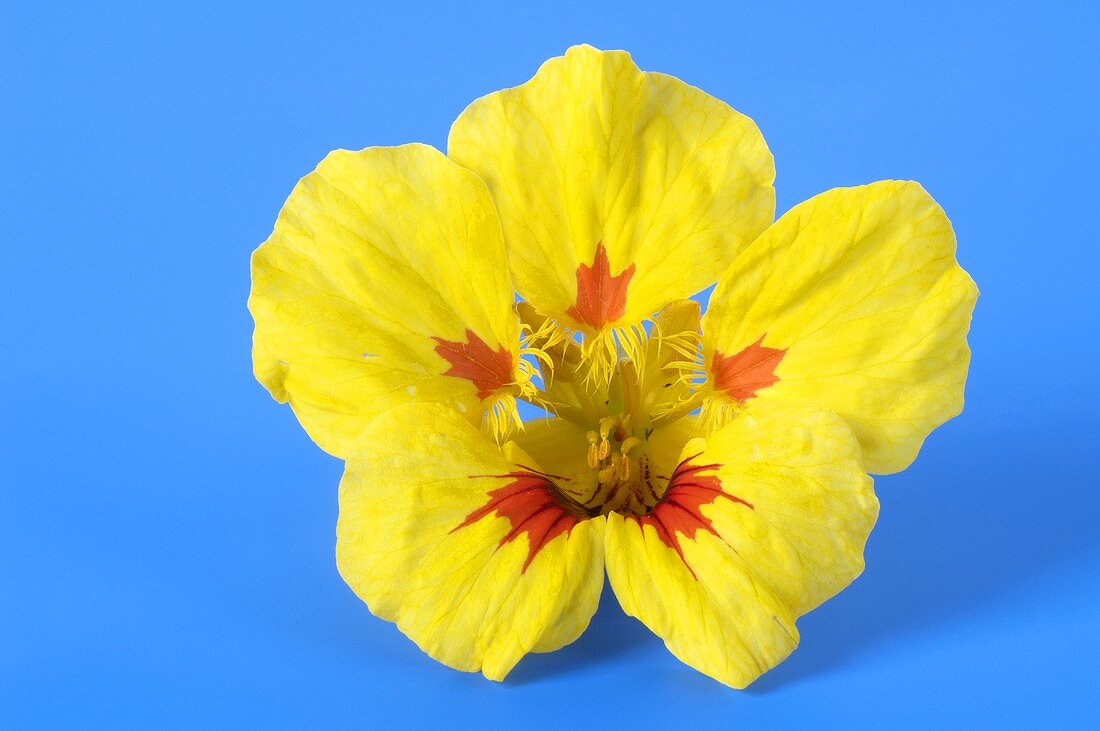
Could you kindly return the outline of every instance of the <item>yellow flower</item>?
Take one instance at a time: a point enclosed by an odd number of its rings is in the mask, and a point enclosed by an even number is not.
[[[341,574],[377,616],[393,621],[429,655],[450,666],[501,680],[526,653],[557,650],[580,636],[597,607],[605,569],[621,606],[660,636],[677,658],[726,684],[741,688],[785,658],[799,642],[795,620],[850,583],[863,570],[863,548],[878,511],[868,473],[904,470],[931,429],[960,412],[969,351],[965,340],[977,289],[955,260],[955,237],[942,209],[915,183],[890,181],[822,193],[774,221],[773,159],[753,121],[672,76],[640,72],[627,54],[581,46],[545,63],[528,83],[478,99],[454,122],[446,155],[422,145],[333,152],[297,185],[252,262],[255,373],[276,399],[288,402],[315,442],[347,462],[340,493],[337,557]],[[521,424],[516,399],[542,407],[555,416]],[[718,281],[705,314],[687,297]]]

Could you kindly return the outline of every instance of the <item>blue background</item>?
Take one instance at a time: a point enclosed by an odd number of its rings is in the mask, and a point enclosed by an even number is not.
[[[586,722],[628,726],[965,725],[1100,724],[1100,502],[1096,267],[1100,262],[1097,12],[1083,7],[1002,4],[974,10],[920,3],[920,10],[883,10],[878,5],[768,8],[763,2],[706,10],[679,1],[652,6],[582,2],[541,9],[478,9],[404,2],[395,8],[294,5],[30,5],[0,9],[0,353],[0,726],[197,724],[390,726],[401,721],[535,729]],[[956,225],[960,260],[983,289],[970,338],[974,352],[966,414],[934,433],[913,469],[877,482],[883,513],[867,550],[868,570],[850,589],[801,621],[801,649],[746,692],[733,692],[677,663],[641,625],[623,616],[610,593],[583,639],[557,654],[528,657],[503,686],[436,665],[357,600],[336,573],[333,555],[339,463],[311,444],[288,410],[270,400],[250,373],[249,252],[266,237],[291,186],[332,148],[423,141],[442,147],[452,118],[478,95],[521,82],[574,41],[629,49],[642,67],[673,73],[755,117],[777,158],[779,211],[825,189],[891,177],[919,179],[942,204]]]

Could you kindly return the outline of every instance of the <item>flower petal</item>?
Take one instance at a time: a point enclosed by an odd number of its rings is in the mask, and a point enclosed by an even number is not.
[[[689,296],[712,283],[736,254],[769,224],[774,216],[773,159],[756,125],[724,103],[672,77],[640,71],[627,53],[577,46],[546,62],[532,79],[521,86],[490,94],[472,103],[452,125],[447,152],[457,162],[479,173],[488,183],[501,214],[511,268],[520,293],[545,315],[590,332],[609,326],[628,325],[647,318],[671,300]]]
[[[589,518],[561,496],[538,466],[516,449],[509,460],[484,435],[453,410],[436,404],[405,404],[383,413],[368,426],[350,457],[341,486],[337,557],[340,574],[377,616],[390,620],[432,657],[456,669],[481,672],[500,681],[527,652],[551,651],[574,640],[583,632],[596,608],[602,584],[604,518]]]
[[[714,389],[734,399],[779,399],[816,404],[836,411],[848,421],[860,441],[869,471],[879,473],[896,472],[910,464],[930,431],[961,411],[969,356],[966,336],[978,290],[955,260],[955,237],[945,213],[916,182],[885,181],[864,186],[827,191],[793,208],[762,235],[725,273],[714,291],[703,324],[708,371]]]
[[[514,434],[513,438],[518,446],[548,473],[560,478],[559,486],[567,489],[569,494],[582,500],[596,491],[597,472],[586,460],[588,443],[587,436],[588,429],[578,424],[562,418],[550,417],[525,422],[523,430]]]
[[[342,457],[373,415],[396,404],[412,400],[457,402],[476,420],[490,395],[511,381],[518,354],[518,329],[498,218],[484,183],[429,146],[408,146],[332,152],[297,185],[281,211],[271,237],[253,253],[250,308],[256,323],[253,355],[256,376],[279,402],[289,401],[309,435],[328,451]]]
[[[741,416],[707,438],[689,441],[662,499],[647,516],[609,515],[606,548],[608,576],[623,608],[663,638],[670,651],[685,663],[731,686],[742,688],[786,657],[799,642],[794,620],[847,585],[863,570],[862,550],[878,511],[870,480],[862,470],[857,444],[845,422],[831,412],[796,404],[767,403]]]

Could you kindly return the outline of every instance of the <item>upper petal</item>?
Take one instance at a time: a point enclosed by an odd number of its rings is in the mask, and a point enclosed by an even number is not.
[[[603,580],[603,517],[591,518],[559,492],[553,482],[528,456],[517,451],[506,459],[490,440],[453,410],[436,404],[405,404],[383,413],[369,425],[349,458],[340,491],[337,560],[341,575],[377,616],[392,621],[430,656],[454,668],[481,672],[498,681],[528,652],[553,650],[577,639],[594,614]]]
[[[520,293],[542,312],[569,325],[591,331],[642,321],[673,299],[687,297],[711,284],[739,251],[772,221],[774,210],[773,158],[754,123],[722,102],[668,75],[641,72],[625,51],[605,52],[579,45],[546,62],[528,83],[483,97],[469,106],[452,126],[447,153],[459,163],[479,173],[489,184],[502,218],[510,265]]]
[[[608,578],[623,608],[663,638],[670,651],[687,664],[733,687],[743,687],[785,658],[799,642],[794,620],[851,582],[863,569],[862,549],[878,513],[870,480],[862,470],[857,443],[844,421],[832,413],[808,406],[770,402],[741,416],[707,438],[687,442],[664,495],[647,516],[609,515],[606,548]]]
[[[352,442],[372,417],[392,405],[410,400],[455,402],[476,419],[486,398],[511,381],[518,354],[518,328],[498,217],[483,181],[424,144],[397,147],[332,152],[297,185],[281,211],[271,237],[253,254],[250,308],[256,323],[253,356],[256,376],[279,401],[289,401],[306,430],[319,445],[340,457],[348,453]]]
[[[738,401],[780,399],[817,404],[835,411],[848,421],[860,441],[868,470],[882,474],[906,468],[931,430],[961,411],[970,352],[965,340],[978,290],[955,260],[955,235],[942,209],[916,182],[885,181],[859,187],[831,190],[802,203],[784,215],[741,255],[719,281],[702,322],[710,384],[719,392]]]

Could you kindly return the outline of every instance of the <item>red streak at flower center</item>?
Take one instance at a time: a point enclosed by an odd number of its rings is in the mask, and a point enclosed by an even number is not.
[[[483,399],[512,381],[513,360],[511,354],[502,346],[496,351],[491,350],[487,343],[471,330],[466,329],[466,343],[450,341],[437,337],[432,338],[436,343],[435,352],[451,364],[445,375],[464,378],[472,382],[477,389],[477,398]]]
[[[576,321],[597,329],[622,317],[625,311],[627,287],[635,271],[634,263],[612,277],[606,249],[602,243],[597,244],[594,260],[591,266],[583,264],[579,265],[576,271],[577,287],[577,304],[569,308],[566,313]]]
[[[788,350],[765,347],[761,345],[766,333],[752,344],[732,356],[727,356],[715,351],[711,365],[715,389],[725,392],[734,398],[742,401],[754,397],[759,390],[770,386],[779,381],[775,371]]]
[[[699,475],[700,472],[718,470],[720,464],[694,465],[689,463],[700,455],[696,455],[681,462],[674,471],[665,494],[646,515],[634,517],[642,528],[647,525],[652,526],[662,542],[677,553],[694,577],[694,571],[687,562],[680,543],[681,535],[692,541],[700,529],[718,537],[710,519],[703,515],[701,508],[722,497],[754,510],[753,504],[724,491],[717,475]]]
[[[546,476],[526,471],[516,471],[498,476],[513,480],[504,486],[488,493],[489,502],[470,513],[454,531],[477,522],[482,518],[492,513],[508,518],[511,525],[509,532],[500,540],[498,547],[515,540],[521,533],[526,533],[528,542],[528,554],[522,568],[524,572],[539,551],[557,536],[570,531],[580,520],[579,516],[560,502],[553,484]]]

